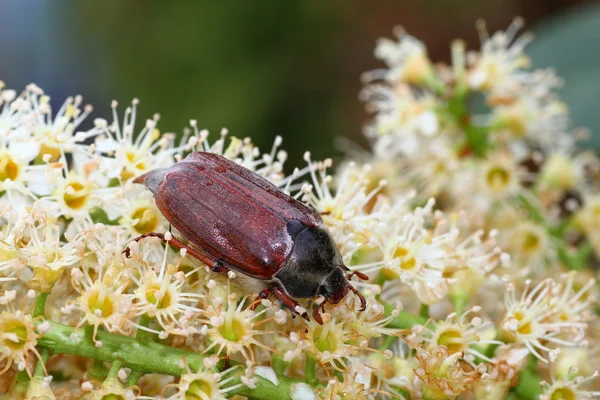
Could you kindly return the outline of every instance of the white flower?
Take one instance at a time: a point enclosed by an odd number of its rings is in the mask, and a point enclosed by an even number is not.
[[[471,67],[468,72],[467,82],[471,88],[488,91],[497,96],[505,96],[514,93],[522,82],[526,81],[529,73],[523,70],[529,66],[529,60],[523,53],[524,48],[532,39],[531,35],[526,34],[516,38],[517,33],[523,24],[522,19],[515,19],[506,31],[499,31],[490,37],[483,21],[478,22],[481,45],[481,54],[471,54],[468,60]]]
[[[398,39],[398,42],[387,39],[379,39],[375,51],[375,56],[385,62],[389,68],[388,70],[377,70],[366,73],[363,77],[364,80],[384,79],[393,83],[403,80],[410,83],[420,84],[429,79],[432,73],[432,67],[423,43],[412,36],[407,34],[401,27],[397,27],[394,32]]]
[[[505,339],[514,341],[525,346],[529,352],[542,361],[548,363],[545,353],[550,360],[554,359],[560,350],[558,346],[575,346],[583,340],[583,333],[588,324],[575,320],[553,321],[552,317],[556,314],[557,308],[552,307],[553,300],[551,294],[555,292],[556,283],[549,279],[541,282],[530,290],[530,281],[526,283],[520,298],[516,298],[514,285],[509,284],[505,295],[505,304],[507,311],[501,326]]]

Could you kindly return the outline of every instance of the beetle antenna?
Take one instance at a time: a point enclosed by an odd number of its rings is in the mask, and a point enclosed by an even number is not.
[[[364,311],[366,308],[366,300],[364,296],[355,288],[350,284],[348,284],[348,288],[357,296],[359,297],[361,304],[361,306],[360,311]]]

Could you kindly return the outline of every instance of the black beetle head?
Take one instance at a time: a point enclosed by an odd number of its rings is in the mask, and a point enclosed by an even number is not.
[[[346,295],[350,289],[350,285],[342,269],[340,268],[336,268],[327,275],[321,284],[318,290],[318,294],[326,297],[331,303],[336,304],[340,302]]]
[[[349,284],[344,274],[342,257],[335,243],[325,229],[308,227],[297,221],[288,221],[287,228],[294,241],[294,246],[291,254],[283,267],[276,276],[281,282],[286,290],[292,297],[309,298],[319,295],[326,296],[332,303],[338,303],[347,294]]]

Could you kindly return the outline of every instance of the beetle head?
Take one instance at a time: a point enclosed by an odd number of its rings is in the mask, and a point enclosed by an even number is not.
[[[350,283],[346,275],[342,257],[336,244],[329,234],[325,229],[307,227],[297,221],[289,221],[286,226],[293,239],[294,245],[292,252],[285,265],[276,276],[281,282],[289,294],[294,297],[306,298],[321,295],[325,297],[329,303],[337,304],[347,295],[348,291],[353,291],[361,300],[361,304],[366,304],[364,298]]]
[[[336,304],[340,302],[346,295],[350,289],[350,285],[342,269],[338,267],[329,273],[322,282],[317,293],[327,298],[329,302]]]
[[[276,276],[281,282],[287,291],[292,297],[311,298],[334,289],[333,287],[346,281],[340,268],[343,263],[341,255],[336,245],[325,229],[321,228],[307,227],[298,221],[292,220],[287,223],[287,229],[293,241],[293,249],[285,264]]]

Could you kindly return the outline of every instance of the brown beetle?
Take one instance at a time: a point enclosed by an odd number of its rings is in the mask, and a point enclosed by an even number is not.
[[[178,248],[185,248],[190,255],[200,260],[218,272],[233,270],[244,275],[248,284],[260,288],[259,298],[266,298],[272,293],[284,305],[297,314],[299,305],[293,298],[313,298],[320,295],[333,304],[339,303],[350,290],[360,298],[362,311],[366,306],[365,298],[348,282],[354,274],[365,280],[369,277],[359,272],[350,272],[344,264],[339,250],[324,226],[320,215],[302,203],[279,190],[275,185],[253,172],[217,154],[202,152],[196,152],[171,167],[153,170],[135,179],[134,183],[142,183],[154,193],[156,203],[161,212],[177,231],[188,241],[187,245],[173,237],[168,243]],[[313,318],[322,324],[319,306],[313,309]],[[165,239],[161,233],[150,233],[139,236],[136,241],[149,236]]]

